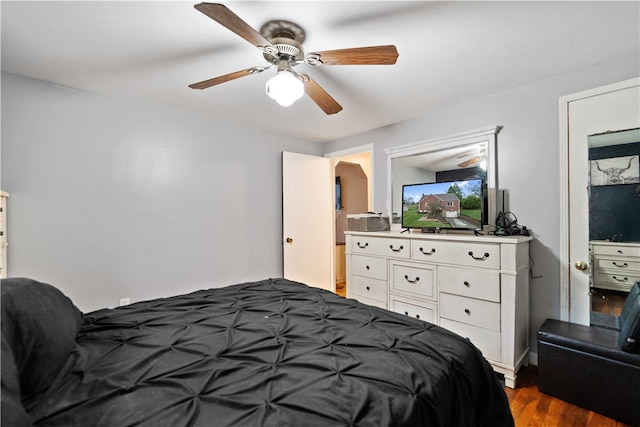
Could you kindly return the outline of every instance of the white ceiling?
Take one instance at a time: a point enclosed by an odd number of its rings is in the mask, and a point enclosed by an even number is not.
[[[301,63],[295,70],[309,74],[344,107],[343,111],[328,117],[307,96],[288,108],[280,107],[264,93],[271,70],[203,90],[188,89],[189,84],[258,65],[267,65],[258,49],[193,8],[198,1],[70,2],[1,1],[2,70],[108,96],[137,100],[224,119],[254,128],[316,141],[331,141],[412,118],[437,109],[513,88],[640,51],[640,2],[589,1],[585,2],[461,1],[296,1],[229,1],[223,3],[258,31],[267,20],[283,19],[295,22],[306,30],[305,52],[387,44],[395,44],[400,54],[396,65],[312,67]]]

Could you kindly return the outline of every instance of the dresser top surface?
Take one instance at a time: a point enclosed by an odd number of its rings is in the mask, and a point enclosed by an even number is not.
[[[471,234],[423,233],[419,231],[403,232],[395,230],[376,232],[356,231],[344,231],[345,235],[354,235],[376,237],[399,238],[406,238],[418,240],[460,241],[484,243],[500,243],[515,244],[529,241],[533,239],[531,236],[512,236],[476,235]]]
[[[610,246],[625,246],[636,247],[640,246],[640,242],[619,242],[600,240],[593,240],[589,243],[593,245]]]

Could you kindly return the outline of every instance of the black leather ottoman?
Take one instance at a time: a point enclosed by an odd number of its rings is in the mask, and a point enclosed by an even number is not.
[[[538,388],[542,392],[633,426],[640,426],[640,355],[621,350],[619,344],[619,331],[592,326],[585,326],[551,319],[547,319],[538,331]]]

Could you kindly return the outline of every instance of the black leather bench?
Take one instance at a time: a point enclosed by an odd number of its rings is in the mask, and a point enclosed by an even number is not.
[[[542,392],[633,426],[640,426],[640,282],[636,282],[627,298],[619,322],[619,329],[611,329],[595,326],[586,326],[547,318],[537,333],[538,348],[538,388]]]

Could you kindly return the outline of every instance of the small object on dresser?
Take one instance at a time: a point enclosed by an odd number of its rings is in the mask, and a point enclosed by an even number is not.
[[[372,232],[383,231],[390,231],[389,218],[390,217],[375,213],[369,212],[368,213],[358,214],[347,214],[347,229],[350,231],[368,231]]]

